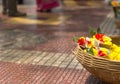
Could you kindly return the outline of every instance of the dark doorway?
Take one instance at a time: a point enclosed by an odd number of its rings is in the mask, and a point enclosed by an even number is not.
[[[23,4],[23,0],[18,0],[18,4]]]

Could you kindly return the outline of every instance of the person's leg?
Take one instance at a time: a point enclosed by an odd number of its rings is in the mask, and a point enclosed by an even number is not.
[[[47,1],[43,0],[36,0],[37,8],[37,12],[51,12],[51,8],[48,9],[48,7],[46,9],[46,5],[47,5],[47,7],[49,3]]]
[[[9,12],[13,12],[13,13],[17,12],[17,1],[15,0],[8,0],[8,8]]]
[[[43,0],[36,0],[36,5],[37,9],[36,7],[37,12],[42,12],[41,7],[41,1]]]
[[[23,4],[23,0],[17,0],[18,2],[18,4]]]
[[[8,0],[8,15],[11,16],[25,16],[27,14],[23,13],[18,12],[17,7],[17,1],[15,0]]]
[[[3,7],[2,12],[3,14],[7,14],[7,0],[2,0],[2,9]]]
[[[113,7],[113,9],[115,17],[116,19],[118,16],[118,11],[119,7]]]

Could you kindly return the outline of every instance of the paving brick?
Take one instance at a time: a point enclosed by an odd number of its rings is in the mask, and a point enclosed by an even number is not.
[[[59,59],[58,58],[54,64],[51,65],[53,66],[60,66],[63,60],[64,61],[68,55],[64,54],[62,54],[62,55]]]
[[[29,62],[29,64],[33,62],[33,60],[37,58],[39,56],[40,56],[42,52],[35,52],[33,55],[26,59],[23,63],[28,64]]]
[[[33,55],[33,52],[29,52],[29,51],[25,54],[27,55],[25,55],[20,59],[16,62],[19,63],[21,63],[25,61],[26,59],[32,55]]]
[[[45,65],[49,66],[53,66],[51,65],[54,64],[57,60],[58,59],[61,57],[62,53],[56,53],[53,57],[46,62]]]
[[[19,63],[28,64],[35,64],[39,65],[52,66],[57,66],[61,67],[65,68],[63,67],[73,68],[76,64],[77,63],[79,62],[75,61],[75,57],[72,57],[74,56],[70,54],[69,56],[69,54],[57,53],[39,52],[41,51],[35,52],[36,51],[31,51],[23,50],[25,51],[21,50],[11,50],[11,52],[7,53],[5,57],[4,54],[3,55],[4,57],[0,57],[1,60],[2,58],[2,61],[6,61]]]
[[[3,61],[7,61],[11,59],[11,56],[13,56],[13,53],[16,53],[16,50],[12,50],[12,51],[3,55],[2,54],[1,60]]]
[[[49,54],[50,53],[44,52],[42,54],[33,60],[32,64],[36,64],[40,62],[43,58]]]
[[[27,55],[25,54],[29,53],[26,51],[22,52],[24,51],[19,51],[18,55],[14,58],[11,60],[9,61],[12,62],[16,62],[23,57]]]
[[[40,65],[43,65],[56,54],[54,53],[50,53],[40,61],[36,64]]]
[[[76,68],[78,65],[79,63],[78,62],[74,62],[75,59],[76,61],[75,57],[72,61],[72,63],[71,61],[68,67],[68,68]],[[83,68],[82,66],[81,68]],[[75,67],[75,66],[76,66],[76,67]]]
[[[5,55],[13,50],[4,50],[6,51],[2,51],[0,55],[0,60],[2,60],[4,56]]]

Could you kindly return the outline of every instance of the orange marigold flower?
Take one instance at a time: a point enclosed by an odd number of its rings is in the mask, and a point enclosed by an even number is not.
[[[111,2],[112,6],[118,6],[119,4],[119,2],[115,1],[113,1]]]

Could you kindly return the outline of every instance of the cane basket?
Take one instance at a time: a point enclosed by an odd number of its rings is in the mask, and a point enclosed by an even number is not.
[[[87,70],[92,74],[102,80],[112,84],[120,84],[120,61],[116,61],[107,59],[105,58],[94,56],[91,54],[84,52],[78,45],[74,50],[73,52],[77,59],[83,66],[86,70]],[[112,42],[118,45],[120,45],[120,36],[111,36],[112,40]]]

